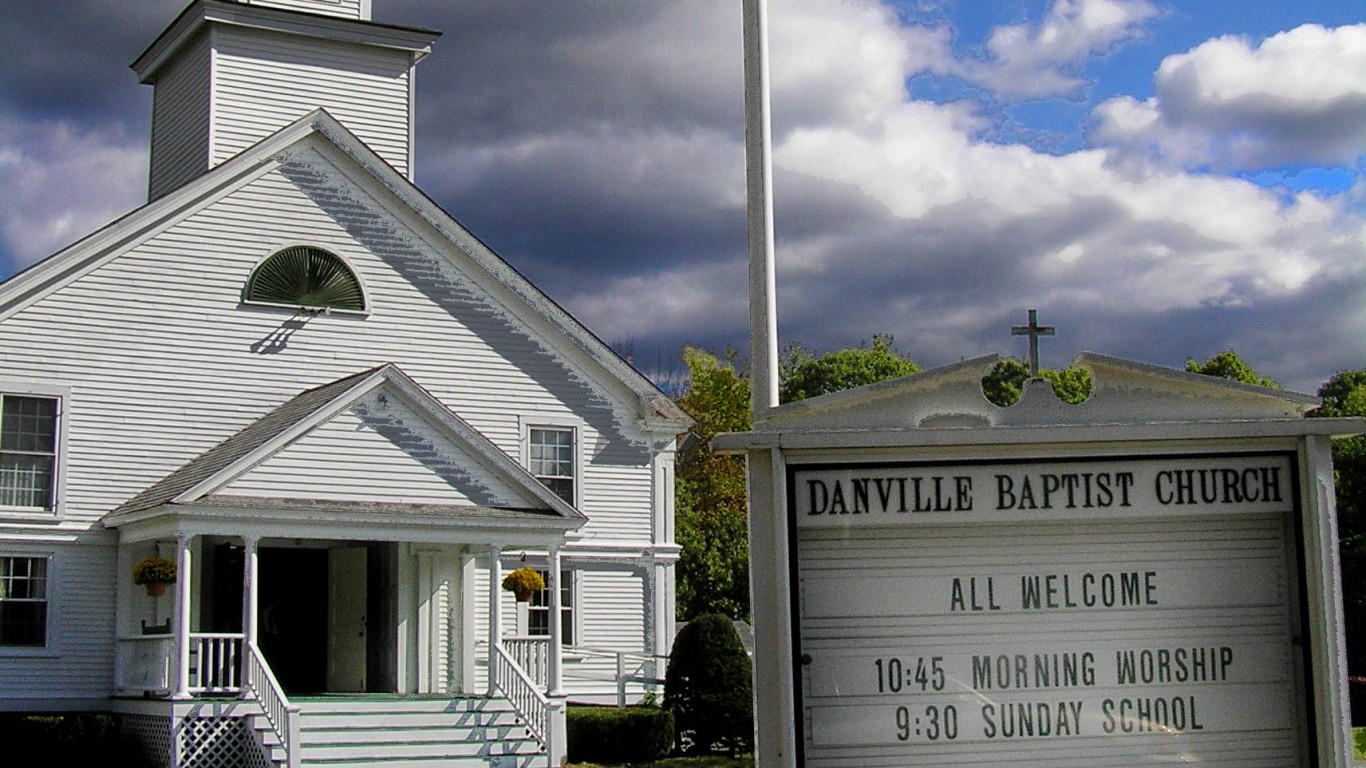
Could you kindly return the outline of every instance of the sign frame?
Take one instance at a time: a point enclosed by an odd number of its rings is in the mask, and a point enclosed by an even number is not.
[[[803,610],[800,529],[801,476],[822,472],[868,471],[885,475],[888,471],[963,470],[986,468],[1012,468],[1035,469],[1053,466],[1133,466],[1164,463],[1242,461],[1261,459],[1285,463],[1284,508],[1275,512],[1287,531],[1285,617],[1293,633],[1301,638],[1289,686],[1294,697],[1292,708],[1298,722],[1292,727],[1303,735],[1316,732],[1317,709],[1312,693],[1315,687],[1311,650],[1315,641],[1308,609],[1310,596],[1305,578],[1305,523],[1299,452],[1287,449],[1224,450],[1141,451],[1082,456],[1068,451],[1044,451],[1027,457],[982,455],[938,460],[924,456],[908,459],[868,456],[794,458],[784,465],[783,482],[785,489],[792,643],[791,666],[796,766],[806,766],[808,706],[803,691],[804,670],[811,660],[803,649]],[[950,483],[948,492],[936,495],[927,490],[923,502],[907,502],[903,506],[909,514],[867,523],[854,512],[847,519],[861,522],[843,530],[866,529],[873,532],[895,527],[987,528],[1040,522],[1037,516],[1010,524],[998,519],[965,518],[955,506],[954,488]],[[1123,516],[1089,517],[1080,503],[1080,512],[1045,521],[1074,520],[1091,521],[1185,519],[1200,516],[1200,510],[1184,510],[1165,516],[1149,511]],[[1300,740],[1301,765],[1317,768],[1320,764],[1315,751]],[[1245,511],[1238,509],[1216,513],[1221,519],[1234,518]],[[916,519],[917,513],[934,520],[926,523]]]

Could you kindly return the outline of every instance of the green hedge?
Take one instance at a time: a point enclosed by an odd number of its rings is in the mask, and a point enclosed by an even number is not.
[[[574,706],[567,710],[568,758],[570,762],[590,762],[612,764],[651,762],[668,756],[674,741],[674,720],[672,714],[656,707],[633,707],[623,708]]]
[[[43,715],[6,713],[0,715],[0,743],[11,745],[23,744],[26,751],[44,764],[58,766],[101,766],[105,768],[145,768],[146,764],[136,744],[120,735],[116,718],[106,714],[63,714]]]

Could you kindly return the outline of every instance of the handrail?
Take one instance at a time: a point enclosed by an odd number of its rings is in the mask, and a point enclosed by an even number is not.
[[[582,646],[565,646],[562,652],[567,656],[610,659],[615,662],[615,672],[610,679],[615,687],[618,708],[626,706],[628,684],[661,685],[665,682],[663,670],[667,665],[669,657],[665,655]],[[544,635],[511,635],[502,637],[502,645],[512,658],[523,670],[534,685],[543,688],[548,684],[549,637]],[[578,680],[605,679],[581,675],[573,678]],[[565,670],[566,680],[574,674],[569,670]]]
[[[246,641],[244,687],[261,706],[263,713],[284,750],[289,768],[298,768],[299,762],[298,738],[300,725],[297,706],[290,703],[257,645]]]
[[[497,643],[496,650],[498,664],[496,677],[497,687],[509,701],[534,738],[546,746],[547,752],[553,754],[549,739],[550,701],[538,688],[529,676],[509,653],[502,643]]]

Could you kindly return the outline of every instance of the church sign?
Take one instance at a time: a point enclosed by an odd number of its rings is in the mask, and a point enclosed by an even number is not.
[[[750,540],[755,648],[757,768],[842,768],[848,766],[1155,766],[1190,763],[1227,768],[1351,765],[1330,438],[1363,431],[1363,420],[1304,418],[1317,400],[1097,355],[1082,355],[1075,362],[1091,371],[1095,388],[1083,405],[1065,405],[1042,380],[1030,380],[1019,404],[1004,409],[986,401],[979,381],[995,357],[967,361],[893,382],[775,408],[749,432],[717,437],[713,446],[747,456],[750,479]]]
[[[929,765],[950,763],[955,756],[1000,759],[1026,746],[1038,761],[1105,754],[1117,747],[1144,749],[1144,739],[1181,744],[1187,754],[1224,749],[1255,734],[1262,750],[1279,750],[1292,765],[1304,712],[1297,706],[1296,680],[1304,665],[1291,640],[1300,632],[1293,546],[1286,533],[1297,512],[1293,455],[1270,453],[1120,459],[937,464],[792,465],[788,470],[790,522],[796,533],[800,645],[808,766],[877,748]]]

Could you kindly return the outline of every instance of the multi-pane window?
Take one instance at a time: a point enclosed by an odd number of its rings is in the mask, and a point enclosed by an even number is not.
[[[46,643],[48,559],[44,557],[28,557],[0,556],[0,646],[43,647]]]
[[[531,427],[529,431],[529,471],[541,482],[570,505],[575,505],[575,430],[571,428]]]
[[[12,507],[52,509],[56,460],[58,400],[54,398],[13,395],[0,395],[0,507]]]
[[[550,634],[550,592],[548,587],[533,594],[527,608],[527,634],[534,636],[546,636]],[[561,645],[574,646],[573,595],[572,571],[561,571],[559,588],[561,597]],[[548,586],[550,579],[547,571],[538,571]]]

